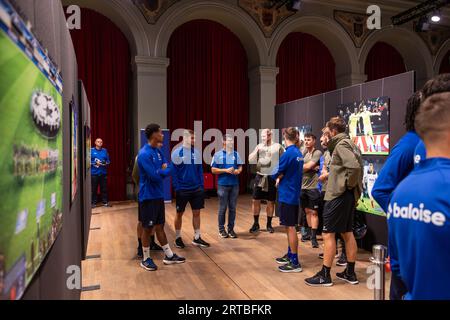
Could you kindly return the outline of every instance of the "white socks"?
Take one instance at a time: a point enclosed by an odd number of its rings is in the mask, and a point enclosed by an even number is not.
[[[200,229],[196,229],[198,230],[194,230],[194,239],[197,240],[200,238],[201,234]],[[176,230],[176,239],[181,238],[181,230]]]
[[[167,244],[161,247],[163,248],[165,254],[168,258],[172,258],[173,257],[173,253],[171,249],[170,248],[169,244]]]
[[[150,259],[150,247],[143,247],[143,261],[146,261],[149,257]]]

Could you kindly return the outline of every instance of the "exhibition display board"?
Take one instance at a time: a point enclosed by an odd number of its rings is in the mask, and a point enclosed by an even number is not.
[[[0,219],[0,299],[79,299],[81,291],[82,223],[82,186],[86,184],[82,170],[82,124],[85,116],[79,100],[77,63],[72,41],[66,22],[61,1],[47,0],[32,1],[28,0],[0,0],[0,68],[3,76],[0,85],[1,107],[0,114],[0,130],[4,142],[1,146],[0,173],[3,178],[0,182]],[[68,269],[77,272],[79,281],[68,286]],[[72,139],[72,128],[75,133],[76,139]],[[62,77],[57,75],[63,75],[64,87],[62,91]],[[73,117],[75,109],[78,120]]]
[[[1,105],[0,114],[0,131],[3,141],[0,145],[0,192],[2,200],[0,202],[0,286],[0,298],[14,300],[20,298],[52,246],[62,227],[63,210],[62,205],[63,183],[62,175],[63,167],[62,159],[63,153],[63,130],[62,119],[63,115],[62,80],[55,66],[26,24],[11,5],[3,0],[0,4],[0,64],[2,72],[2,80],[0,86]]]
[[[317,137],[321,137],[321,130],[331,117],[340,116],[347,122],[348,132],[362,152],[364,164],[364,176],[363,180],[364,190],[361,198],[358,203],[358,211],[365,213],[365,218],[368,228],[368,233],[362,241],[362,246],[369,250],[374,243],[387,244],[387,236],[386,215],[371,195],[372,188],[385,161],[391,149],[405,132],[403,124],[408,100],[415,90],[415,73],[412,71],[390,77],[369,82],[278,105],[275,108],[275,122],[277,128],[297,127],[301,124],[307,124],[311,126],[313,132]]]
[[[82,259],[86,259],[87,248],[89,236],[91,217],[92,213],[91,204],[91,200],[92,196],[91,189],[91,134],[90,105],[89,103],[83,82],[81,80],[78,82],[79,94],[80,108],[82,115],[81,121],[83,129],[80,129],[82,133],[81,143],[83,146],[81,151],[82,155],[82,159],[80,162],[80,166],[82,173],[79,173],[83,176],[85,183],[79,188],[82,190],[81,197],[81,204],[83,211],[81,216],[82,236]]]

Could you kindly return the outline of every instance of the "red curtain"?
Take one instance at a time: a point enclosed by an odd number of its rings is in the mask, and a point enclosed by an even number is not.
[[[81,30],[72,30],[71,34],[78,62],[78,74],[85,86],[91,109],[91,119],[92,143],[98,137],[102,138],[111,158],[111,164],[108,169],[108,187],[109,199],[115,201],[126,200],[126,191],[127,169],[129,163],[130,153],[129,112],[130,58],[129,43],[118,27],[106,17],[94,11],[87,9],[82,9],[82,23]]]
[[[225,27],[218,23],[208,20],[195,20],[184,24],[174,31],[170,40],[167,54],[170,61],[167,86],[168,94],[168,123],[169,129],[174,130],[178,128],[193,128],[195,120],[203,121],[203,132],[210,128],[219,128],[224,134],[226,129],[240,129],[247,130],[249,125],[249,87],[247,59],[246,53],[238,37]],[[245,190],[246,172],[244,172],[242,181],[241,190]]]
[[[371,81],[387,77],[406,72],[406,67],[402,56],[395,48],[388,44],[383,42],[377,42],[370,51],[367,58],[365,66],[365,72],[368,77],[367,81]]]
[[[450,73],[450,49],[444,57],[441,64],[439,72],[441,74],[446,73]]]
[[[305,33],[295,32],[297,33],[290,33],[283,41],[279,49],[277,56],[277,66],[279,69],[279,73],[277,77],[277,104],[283,103],[336,89],[335,63],[333,58],[327,47],[319,40],[313,36]]]

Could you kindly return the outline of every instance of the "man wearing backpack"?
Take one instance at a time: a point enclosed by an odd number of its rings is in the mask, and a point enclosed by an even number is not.
[[[355,269],[355,265],[357,250],[357,246],[353,231],[353,221],[356,202],[360,197],[362,190],[363,168],[362,156],[359,150],[346,133],[346,123],[341,117],[333,117],[326,125],[331,138],[328,145],[328,149],[332,157],[328,179],[328,183],[324,200],[326,201],[323,214],[324,225],[323,229],[324,247],[324,259],[322,269],[315,276],[305,279],[306,284],[313,286],[332,286],[331,269],[336,250],[335,234],[338,233],[343,237],[345,243],[347,255],[347,266],[344,272],[336,274],[337,278],[354,285],[359,283],[356,276]]]

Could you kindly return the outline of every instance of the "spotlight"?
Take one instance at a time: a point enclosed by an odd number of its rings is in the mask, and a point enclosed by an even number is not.
[[[432,22],[436,23],[440,21],[441,20],[440,13],[436,11],[432,16],[431,19]]]

